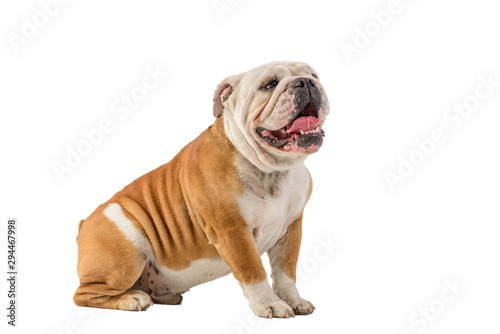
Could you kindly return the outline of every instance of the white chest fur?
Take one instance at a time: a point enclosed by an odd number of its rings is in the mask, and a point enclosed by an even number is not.
[[[241,178],[245,184],[246,189],[244,193],[239,199],[240,210],[255,238],[258,250],[261,255],[272,247],[285,233],[287,228],[301,212],[306,201],[310,185],[310,179],[308,171],[302,162],[295,165],[287,171],[282,172],[264,173],[250,163],[243,157],[239,157],[236,162]]]

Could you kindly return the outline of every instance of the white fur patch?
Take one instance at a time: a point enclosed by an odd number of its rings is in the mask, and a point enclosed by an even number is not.
[[[181,270],[174,270],[166,268],[167,267],[158,266],[160,272],[165,278],[171,292],[175,293],[186,291],[195,286],[218,278],[229,274],[231,271],[225,262],[220,258],[214,258],[210,259],[201,259],[192,261],[189,267]]]
[[[289,277],[278,267],[274,267],[272,270],[273,285],[273,289],[275,293],[279,296],[286,296],[288,300],[293,299],[298,300],[300,297],[294,281]]]
[[[258,250],[261,255],[275,245],[278,240],[285,234],[288,227],[299,215],[305,204],[310,185],[310,179],[308,171],[302,162],[295,164],[287,172],[264,173],[250,163],[240,155],[235,162],[240,173],[240,177],[246,186],[246,190],[239,199],[240,210],[247,224],[254,235]]]
[[[129,240],[131,240],[138,249],[149,257],[152,253],[152,248],[149,242],[145,236],[133,225],[132,221],[125,216],[121,207],[118,203],[110,203],[103,212],[105,216],[116,224],[116,225],[124,234]]]
[[[268,302],[278,300],[280,298],[276,295],[266,279],[262,282],[254,285],[245,285],[240,283],[240,285],[246,298],[250,301],[250,304],[260,302]]]

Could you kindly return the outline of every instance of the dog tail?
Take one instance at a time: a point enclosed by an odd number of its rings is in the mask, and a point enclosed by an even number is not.
[[[76,242],[78,245],[78,239],[82,225],[83,225],[84,220],[81,220],[78,225],[78,233],[76,238]]]

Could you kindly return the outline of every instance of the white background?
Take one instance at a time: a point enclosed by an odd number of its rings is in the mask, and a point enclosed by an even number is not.
[[[371,12],[385,10],[391,1],[220,1],[232,7],[220,16],[212,1],[117,1],[76,0],[63,4],[48,22],[16,49],[9,40],[15,34],[22,36],[22,27],[42,10],[38,1],[4,1],[0,6],[0,108],[2,259],[6,262],[5,229],[9,216],[19,220],[19,243],[18,328],[6,326],[6,279],[1,284],[2,333],[6,327],[9,333],[137,333],[142,332],[281,333],[498,333],[500,286],[499,258],[500,140],[500,86],[455,129],[443,119],[446,110],[474,95],[480,76],[500,81],[499,9],[492,0],[457,1],[401,0],[398,13],[379,32]],[[304,274],[299,286],[302,295],[318,308],[312,315],[288,320],[260,320],[254,317],[232,275],[190,290],[181,306],[156,306],[140,313],[79,308],[71,302],[76,285],[77,223],[132,180],[166,162],[213,122],[212,95],[220,80],[272,60],[301,60],[316,68],[329,96],[332,111],[325,125],[326,138],[322,150],[305,161],[314,179],[314,191],[305,213],[303,240],[299,262]],[[68,146],[74,148],[104,118],[112,119],[115,126],[81,163],[59,181],[51,166],[55,161],[64,163]],[[448,137],[392,192],[383,173],[397,173],[400,156],[406,159],[418,148],[414,141],[429,138],[435,128],[441,128]],[[112,110],[113,102],[142,83],[148,66],[170,72],[163,82],[123,120]],[[370,42],[347,60],[341,49],[342,42],[354,45],[359,29],[372,28]],[[440,300],[447,280],[465,287],[449,304]],[[319,246],[332,240],[340,245],[331,255]],[[432,322],[417,314],[431,306]]]

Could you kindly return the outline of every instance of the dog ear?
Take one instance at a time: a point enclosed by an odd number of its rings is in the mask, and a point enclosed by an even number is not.
[[[229,77],[225,79],[218,85],[214,94],[213,103],[213,112],[215,117],[218,118],[222,116],[224,108],[223,102],[227,100],[233,91],[235,87],[239,82],[241,80],[242,74]]]

